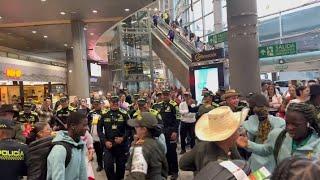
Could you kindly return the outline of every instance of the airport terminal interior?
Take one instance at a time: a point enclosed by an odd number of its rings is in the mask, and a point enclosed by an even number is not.
[[[232,179],[243,180],[255,179],[288,180],[292,179],[315,180],[320,172],[320,42],[320,0],[21,0],[0,0],[0,171],[4,179],[59,180],[84,179],[95,180],[147,179],[216,180]]]

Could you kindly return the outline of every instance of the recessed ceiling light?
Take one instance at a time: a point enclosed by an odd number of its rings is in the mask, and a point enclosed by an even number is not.
[[[66,15],[66,13],[62,11],[62,12],[59,13],[62,15]]]
[[[123,10],[125,10],[127,12],[131,10],[127,8]]]
[[[33,29],[32,33],[35,34],[38,32],[34,30]]]
[[[156,8],[154,8],[154,11],[158,11],[158,9]]]
[[[6,33],[9,35],[13,34],[9,32],[10,33]]]
[[[95,33],[90,33],[91,36],[95,35],[93,34]]]
[[[84,31],[88,30],[87,29],[87,27],[84,27]]]
[[[71,50],[72,49],[75,47],[71,46]]]
[[[0,16],[0,19],[2,19],[2,16]]]
[[[46,2],[46,0],[41,0],[41,2]]]
[[[69,45],[65,43],[64,46],[67,47]]]
[[[48,38],[48,36],[46,35],[42,36],[45,38]]]
[[[96,10],[92,10],[92,13],[97,14],[99,12]]]

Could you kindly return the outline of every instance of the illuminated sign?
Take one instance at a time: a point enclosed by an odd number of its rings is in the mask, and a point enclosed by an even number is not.
[[[22,71],[19,69],[17,69],[9,68],[5,70],[5,75],[10,78],[20,78],[22,75]]]

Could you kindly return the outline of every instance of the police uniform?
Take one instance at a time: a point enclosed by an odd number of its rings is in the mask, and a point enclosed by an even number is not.
[[[162,118],[163,122],[164,129],[164,133],[166,140],[167,152],[166,156],[168,161],[169,167],[169,174],[175,176],[179,175],[178,174],[178,162],[176,149],[177,147],[177,140],[172,141],[171,138],[172,133],[177,133],[178,136],[179,122],[180,117],[179,108],[177,104],[177,103],[171,100],[172,101],[166,102],[164,101],[161,103],[160,114]],[[162,94],[167,94],[171,92],[168,90],[164,90]]]
[[[142,141],[141,139],[136,141],[133,146],[133,149],[128,160],[127,167],[129,173],[126,179],[130,180],[141,179],[146,179],[159,180],[166,179],[168,174],[168,166],[165,154],[159,147],[159,144],[155,138],[151,136],[149,137],[145,137]],[[138,126],[145,127],[149,129],[157,128],[158,121],[152,113],[146,112],[142,112],[138,118],[134,119],[128,121],[128,124],[133,127]]]
[[[19,176],[26,176],[27,174],[26,156],[27,150],[27,145],[24,144],[15,140],[11,139],[7,138],[9,139],[4,139],[0,140],[0,175],[1,179],[6,180],[16,180],[20,179]],[[8,120],[0,120],[0,130],[3,129],[9,129],[13,130],[14,125],[12,121]]]
[[[58,119],[59,117],[59,119],[63,124],[67,124],[67,119],[69,116],[71,112],[76,112],[76,109],[70,106],[67,106],[69,107],[59,109],[58,111],[57,109],[56,116]],[[57,122],[57,119],[55,124],[57,126],[59,130],[65,130],[65,128],[61,123]]]
[[[18,121],[20,123],[28,123],[33,125],[37,122],[39,122],[39,118],[37,113],[33,111],[29,112],[31,113],[26,113],[23,111],[22,110],[19,114]]]
[[[98,166],[97,171],[101,171],[103,167],[103,147],[100,141],[100,139],[98,135],[98,130],[97,126],[99,121],[101,120],[102,114],[103,114],[107,111],[102,109],[98,110],[94,109],[90,111],[87,116],[90,132],[93,138],[93,145],[96,153]],[[101,103],[101,101],[99,100],[94,100],[93,103]]]
[[[127,121],[129,118],[128,113],[124,110],[120,109],[114,110],[111,109],[102,114],[101,120],[98,123],[98,132],[100,140],[103,145],[108,141],[112,143],[112,148],[109,149],[105,147],[104,150],[104,168],[106,173],[109,180],[114,180],[123,179],[125,171],[125,164],[127,159],[128,149],[128,136],[129,138],[131,133],[131,129],[127,125]],[[120,144],[115,144],[115,137],[123,137],[123,142]],[[112,103],[118,103],[119,99],[118,97],[112,97]],[[114,172],[114,161],[116,164],[116,172]]]

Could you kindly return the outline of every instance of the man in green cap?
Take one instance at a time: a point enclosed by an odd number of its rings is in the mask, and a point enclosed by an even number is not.
[[[130,180],[137,179],[166,179],[168,174],[168,166],[165,154],[159,147],[158,143],[155,138],[154,133],[157,126],[158,122],[155,116],[148,112],[143,112],[134,119],[128,121],[128,125],[135,128],[136,132],[137,139],[134,143],[132,152],[129,158],[127,165],[127,169],[129,170],[129,175],[125,178]]]
[[[166,140],[167,152],[166,156],[168,161],[169,167],[169,175],[171,175],[171,179],[177,179],[178,177],[178,172],[179,170],[178,165],[178,161],[176,147],[177,149],[177,143],[179,124],[180,118],[179,108],[176,102],[172,101],[170,97],[170,90],[166,89],[162,91],[163,97],[163,101],[160,105],[160,114],[162,118],[164,127],[164,133]]]
[[[125,164],[127,160],[129,138],[131,137],[131,128],[127,124],[128,119],[129,121],[129,116],[127,112],[119,107],[119,96],[113,96],[110,101],[111,105],[110,109],[103,114],[102,115],[101,119],[98,123],[98,132],[101,143],[104,145],[104,168],[108,179],[112,180],[116,179],[116,180],[124,178],[125,168]],[[116,172],[114,169],[114,163],[116,163]]]
[[[199,108],[197,116],[197,120],[198,119],[204,114],[220,106],[218,105],[217,104],[213,102],[213,98],[214,94],[210,91],[208,91],[203,93],[204,98],[203,99],[203,104],[200,105]]]
[[[131,117],[133,117],[134,113],[137,111],[138,107],[138,103],[137,102],[140,97],[140,95],[138,94],[134,94],[133,97],[133,102],[134,103],[130,104],[129,109],[129,111],[128,111]]]

